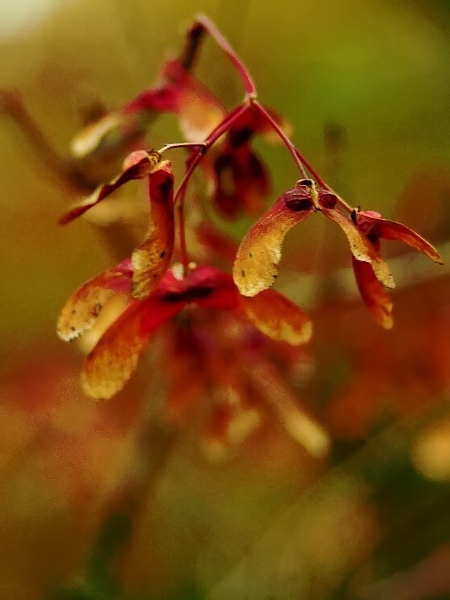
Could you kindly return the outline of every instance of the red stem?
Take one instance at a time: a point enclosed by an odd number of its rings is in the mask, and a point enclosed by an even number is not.
[[[175,193],[174,200],[174,205],[183,196],[188,182],[192,174],[197,167],[204,155],[209,149],[231,126],[248,108],[248,104],[241,104],[230,112],[223,120],[209,135],[198,150],[194,152],[188,161],[188,166],[183,178]]]
[[[208,18],[203,15],[201,15],[197,18],[195,23],[200,25],[207,31],[229,58],[236,68],[242,80],[247,97],[256,98],[257,96],[257,92],[255,83],[247,68],[228,41]]]
[[[174,195],[174,207],[179,200],[178,211],[178,221],[181,260],[186,274],[189,264],[186,243],[184,211],[184,198],[188,182],[204,155],[209,149],[249,107],[248,104],[241,104],[230,112],[223,120],[209,135],[203,143],[195,145],[200,147],[191,155],[187,162],[187,168],[183,178]]]
[[[189,262],[187,250],[186,239],[185,226],[184,203],[184,192],[183,192],[180,203],[179,203],[177,208],[178,216],[178,220],[179,242],[180,246],[181,262],[183,266],[184,274],[186,275],[188,271],[188,266]]]
[[[296,164],[303,178],[308,178],[305,169],[309,172],[315,181],[323,188],[329,191],[335,195],[340,206],[351,213],[354,209],[338,195],[322,178],[312,165],[302,154],[296,147],[278,124],[263,106],[256,100],[252,100],[252,104],[264,117],[282,140],[293,157]]]
[[[281,139],[291,154],[302,176],[305,180],[307,178],[307,174],[304,168],[304,163],[301,156],[294,145],[289,138],[278,124],[268,112],[257,100],[253,100],[252,104],[269,123],[274,130]]]

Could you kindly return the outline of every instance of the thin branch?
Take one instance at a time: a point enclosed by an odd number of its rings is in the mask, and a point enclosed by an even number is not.
[[[247,68],[231,45],[210,20],[205,15],[200,15],[196,20],[194,27],[202,27],[207,31],[229,58],[237,70],[243,83],[247,98],[257,98],[257,91],[255,83]]]

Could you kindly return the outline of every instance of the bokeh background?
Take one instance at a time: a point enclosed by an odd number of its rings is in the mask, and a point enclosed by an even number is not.
[[[0,598],[6,600],[292,599],[411,600],[450,598],[450,280],[448,276],[450,227],[450,3],[445,0],[383,0],[222,1],[19,0],[0,3],[0,142],[2,304],[0,326]],[[440,268],[395,246],[387,248],[399,288],[394,294],[396,327],[390,332],[379,331],[348,281],[348,249],[340,234],[316,219],[294,231],[286,246],[280,288],[314,314],[316,336],[304,355],[299,400],[326,428],[333,442],[328,456],[315,459],[291,439],[274,418],[218,462],[203,443],[204,413],[199,409],[192,418],[171,429],[160,420],[161,396],[150,356],[126,390],[107,403],[96,403],[83,396],[77,381],[82,355],[55,338],[55,320],[64,301],[80,283],[128,252],[137,233],[129,223],[122,224],[114,246],[112,233],[82,220],[62,229],[55,224],[59,215],[80,193],[56,167],[66,168],[70,142],[97,106],[118,107],[156,81],[162,61],[180,48],[184,29],[198,11],[208,14],[236,47],[255,77],[262,101],[283,114],[293,126],[295,144],[348,202],[404,221],[439,247],[448,266]],[[231,106],[241,98],[241,85],[224,56],[208,41],[196,72]],[[293,184],[297,175],[285,151],[259,142],[258,147],[271,166],[275,195]],[[180,139],[173,118],[163,117],[148,136],[149,147]],[[33,139],[17,123],[15,101],[19,96],[37,128]],[[88,177],[101,181],[117,172],[118,158],[97,169],[84,164]],[[245,221],[230,230],[237,237],[249,224]],[[131,186],[130,204],[140,192]]]

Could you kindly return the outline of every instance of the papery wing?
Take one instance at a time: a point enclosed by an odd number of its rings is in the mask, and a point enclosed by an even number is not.
[[[312,456],[319,457],[325,456],[331,447],[331,439],[327,431],[304,409],[299,401],[298,395],[288,384],[276,367],[271,362],[261,359],[255,360],[249,369],[248,374],[255,388],[259,393],[274,409],[289,435],[306,449]]]
[[[121,111],[111,111],[106,114],[95,121],[88,124],[73,138],[70,144],[70,151],[72,156],[79,160],[93,156],[97,153],[116,151],[117,152],[131,146],[131,143],[135,145],[138,139],[143,139],[145,135],[145,130],[138,116],[125,114]]]
[[[61,312],[57,325],[57,333],[60,338],[66,341],[71,341],[81,335],[92,327],[106,302],[118,292],[128,294],[131,290],[131,266],[128,259],[115,267],[96,276],[86,282],[73,293]]]
[[[354,274],[359,291],[365,303],[374,316],[377,323],[384,328],[388,329],[392,328],[393,324],[392,312],[393,304],[384,287],[379,281],[374,274],[371,264],[365,262],[359,261],[352,257]]]
[[[287,342],[293,345],[303,344],[309,341],[312,335],[312,323],[308,315],[298,306],[275,290],[265,290],[252,297],[241,296],[241,304],[248,319],[263,333],[272,339]]]
[[[189,142],[203,142],[207,137],[220,123],[226,115],[224,107],[214,95],[196,79],[190,75],[186,74],[184,87],[180,93],[180,102],[178,112],[179,127],[185,140]]]
[[[277,276],[279,262],[281,258],[281,250],[285,235],[295,225],[306,219],[312,211],[311,203],[307,201],[303,210],[294,210],[286,205],[284,193],[277,201],[274,206],[261,217],[245,236],[240,245],[233,268],[233,278],[241,294],[251,297],[272,286]]]
[[[159,295],[142,301],[134,301],[108,329],[85,360],[81,376],[82,387],[86,394],[96,399],[108,399],[121,390],[124,385],[135,371],[140,357],[147,348],[152,334],[156,328],[176,314],[183,308],[183,301],[167,303]]]
[[[154,168],[149,176],[149,194],[151,206],[151,222],[147,237],[143,244],[132,253],[133,277],[133,298],[146,298],[156,287],[166,272],[170,264],[174,242],[173,176],[170,163],[164,160]]]
[[[323,214],[338,224],[341,228],[347,237],[352,255],[356,260],[368,263],[372,266],[373,271],[376,277],[385,287],[394,288],[395,284],[389,268],[386,262],[380,256],[375,247],[359,229],[355,226],[351,220],[336,209],[330,209],[322,208]]]
[[[81,216],[87,211],[98,204],[116,190],[129,181],[145,177],[161,160],[161,155],[155,151],[148,153],[144,151],[137,151],[127,157],[122,172],[110,182],[100,186],[89,196],[75,205],[59,218],[59,223],[63,225]]]
[[[408,245],[414,249],[420,252],[438,264],[443,264],[442,259],[436,248],[412,229],[401,223],[382,218],[374,219],[376,218],[364,216],[360,213],[359,218],[364,218],[364,221],[372,220],[374,233],[379,237],[388,240],[393,240],[402,242]]]

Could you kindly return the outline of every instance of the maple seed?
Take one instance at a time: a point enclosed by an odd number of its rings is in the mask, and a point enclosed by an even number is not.
[[[283,357],[259,333],[272,340],[296,345],[308,342],[312,334],[312,321],[297,305],[271,288],[277,278],[284,240],[289,231],[316,212],[340,227],[349,245],[355,278],[361,295],[379,325],[387,329],[393,326],[392,303],[385,288],[394,288],[394,282],[388,266],[379,255],[380,239],[401,241],[441,265],[442,259],[435,248],[407,226],[384,218],[379,213],[353,208],[331,190],[291,141],[284,119],[258,102],[256,87],[246,67],[224,37],[206,17],[200,17],[188,31],[185,48],[179,57],[166,61],[159,84],[153,89],[144,91],[122,108],[108,115],[78,139],[77,157],[87,156],[101,145],[112,130],[120,132],[120,147],[134,149],[138,132],[144,142],[144,124],[158,113],[176,113],[184,141],[165,145],[158,151],[135,150],[125,158],[121,172],[108,183],[101,185],[62,216],[60,222],[65,223],[83,215],[132,180],[145,179],[148,185],[149,215],[146,239],[124,261],[87,281],[76,290],[61,312],[57,326],[58,336],[69,342],[88,332],[97,322],[104,307],[119,294],[126,308],[106,330],[85,360],[80,380],[85,392],[93,398],[108,398],[120,391],[134,372],[156,329],[168,321],[174,321],[165,331],[192,337],[183,355],[177,350],[177,363],[194,358],[202,368],[189,368],[197,378],[206,373],[208,391],[214,376],[238,380],[243,374],[240,363],[236,370],[216,367],[229,355],[230,345],[239,339],[237,360],[244,364],[251,354],[249,373],[269,372],[261,387],[274,389],[273,400],[279,403],[284,387],[278,383],[277,372],[264,357],[274,356],[280,364]],[[244,85],[245,95],[242,102],[229,111],[216,96],[191,73],[203,34],[209,34],[231,60]],[[252,147],[253,138],[258,135],[280,140],[290,152],[301,177],[294,186],[280,194],[270,210],[263,210],[271,188],[270,171]],[[230,221],[245,215],[259,218],[242,239],[240,246],[220,231],[220,226],[204,221],[208,212],[203,204],[208,193],[212,209]],[[328,446],[328,437],[318,428],[310,428],[308,421],[295,419],[295,410],[285,411],[287,428],[302,440],[306,425],[317,456]],[[171,164],[162,154],[182,147],[189,152],[183,177],[176,190]],[[186,194],[187,184],[199,168],[208,182],[201,194]],[[196,235],[202,244],[201,253],[190,255],[186,242]],[[223,318],[205,319],[196,313],[211,310],[228,312]],[[209,265],[207,261],[233,264],[232,275]],[[184,200],[190,198],[197,202],[191,219]],[[221,323],[225,323],[233,336],[221,334]],[[226,381],[228,387],[243,387],[244,382]],[[124,129],[131,122],[134,143]],[[248,339],[249,325],[257,330],[257,338],[251,331]],[[180,327],[179,313],[182,319],[190,327]],[[179,257],[180,263],[172,263],[173,253]],[[242,400],[233,398],[233,410]],[[209,357],[216,349],[219,359]],[[204,258],[206,265],[193,262]],[[175,219],[175,205],[180,211]]]

